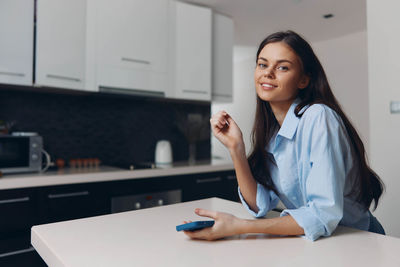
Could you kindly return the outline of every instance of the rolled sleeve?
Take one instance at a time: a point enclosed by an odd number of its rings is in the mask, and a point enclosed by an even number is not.
[[[319,209],[314,207],[313,208],[309,207],[302,207],[298,209],[287,209],[283,211],[280,216],[284,216],[288,215],[292,216],[294,220],[298,223],[299,226],[303,228],[305,237],[307,239],[313,241],[317,240],[320,236],[329,236],[333,232],[337,225],[340,220],[338,217],[334,218],[335,216],[327,222],[326,218],[321,220],[321,216],[317,215]]]
[[[252,210],[247,203],[241,193],[240,188],[241,187],[238,187],[238,191],[239,197],[243,205],[248,211],[251,215],[257,218],[264,217],[267,213],[269,211],[276,207],[278,203],[279,199],[277,195],[271,190],[269,190],[262,185],[258,183],[257,182],[257,187],[256,204],[258,209],[257,213]]]
[[[317,115],[313,117],[313,121],[308,123],[314,124],[313,130],[308,136],[308,144],[310,144],[309,171],[308,175],[302,179],[301,185],[306,205],[302,206],[297,209],[287,209],[282,212],[280,216],[291,215],[296,222],[304,229],[305,238],[313,241],[322,236],[330,236],[336,228],[340,221],[343,217],[344,187],[347,171],[351,164],[349,161],[350,147],[346,131],[337,115],[331,109],[325,109]]]

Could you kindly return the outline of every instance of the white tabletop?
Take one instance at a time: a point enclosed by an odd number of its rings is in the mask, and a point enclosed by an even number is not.
[[[205,219],[194,214],[193,210],[198,207],[231,213],[242,218],[251,218],[240,203],[214,198],[141,210],[36,226],[32,227],[32,244],[41,256],[49,266],[87,267],[113,266],[117,267],[134,266],[284,266],[386,266],[400,266],[400,239],[347,228],[339,227],[331,237],[323,238],[313,242],[300,237],[282,237],[252,234],[236,236],[217,241],[206,241],[192,240],[182,233],[175,230],[175,226],[179,224],[184,220],[198,220]],[[269,216],[277,216],[273,211]]]

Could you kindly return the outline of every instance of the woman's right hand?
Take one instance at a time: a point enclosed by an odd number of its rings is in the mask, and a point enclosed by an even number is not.
[[[244,144],[241,130],[235,122],[226,111],[220,111],[213,115],[210,120],[211,128],[214,135],[224,146],[228,148],[231,152],[237,149],[244,150]]]

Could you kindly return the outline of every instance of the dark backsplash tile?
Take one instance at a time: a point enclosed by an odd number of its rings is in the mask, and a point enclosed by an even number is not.
[[[21,131],[36,132],[43,136],[45,150],[51,155],[52,159],[62,158],[68,161],[73,158],[99,158],[104,165],[119,166],[126,166],[130,164],[154,161],[154,153],[156,142],[161,139],[170,140],[173,150],[174,161],[183,161],[188,159],[188,145],[187,134],[192,131],[191,126],[198,133],[197,140],[197,159],[209,159],[211,154],[210,129],[209,123],[210,111],[210,103],[204,102],[189,102],[158,99],[142,98],[130,96],[95,93],[80,93],[55,90],[51,92],[34,92],[35,88],[12,88],[2,85],[0,89],[0,120],[10,122],[15,121],[12,131]],[[188,122],[188,118],[198,118],[195,122]],[[194,116],[188,114],[199,114]]]

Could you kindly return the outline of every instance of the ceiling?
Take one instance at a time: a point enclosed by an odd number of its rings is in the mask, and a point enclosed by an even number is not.
[[[333,38],[360,31],[366,30],[366,0],[185,0],[183,1],[210,7],[216,12],[230,16],[234,20],[235,34],[235,44],[255,46],[270,33],[280,30],[293,30],[299,33],[309,41],[316,42]],[[331,13],[335,16],[329,19],[324,19],[323,15]]]

